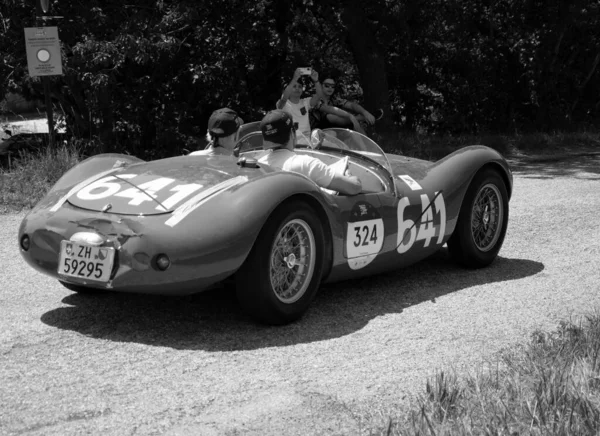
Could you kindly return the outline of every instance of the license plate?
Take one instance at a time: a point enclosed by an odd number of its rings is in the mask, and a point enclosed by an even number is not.
[[[58,269],[60,275],[98,282],[108,282],[114,262],[115,249],[112,247],[99,247],[63,240],[61,243],[61,248]]]

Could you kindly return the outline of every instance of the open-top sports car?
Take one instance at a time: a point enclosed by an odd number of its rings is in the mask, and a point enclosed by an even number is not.
[[[506,161],[498,152],[484,146],[467,146],[434,163],[383,152],[372,139],[347,129],[328,129],[308,146],[299,145],[295,152],[312,155],[337,170],[357,176],[363,185],[360,195],[345,196],[323,189],[302,174],[282,171],[258,162],[263,153],[261,133],[242,125],[245,134],[237,144],[235,156],[182,156],[146,162],[128,155],[102,154],[89,158],[68,171],[24,219],[18,234],[21,255],[31,266],[58,279],[68,289],[82,293],[109,291],[178,295],[200,292],[226,280],[234,281],[240,305],[257,320],[272,324],[284,324],[299,318],[307,310],[321,283],[344,280],[408,266],[430,255],[446,244],[453,258],[468,267],[483,267],[493,262],[503,242],[507,227],[513,176]]]

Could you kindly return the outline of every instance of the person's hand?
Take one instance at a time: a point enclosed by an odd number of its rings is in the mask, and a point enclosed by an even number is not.
[[[325,136],[324,132],[320,129],[314,129],[311,135],[311,145],[313,149],[319,149],[322,144],[325,137]]]
[[[319,78],[319,75],[317,71],[313,69],[312,68],[311,76],[310,76],[312,81],[315,83],[318,82]]]
[[[367,123],[372,126],[375,122],[375,117],[369,112],[365,110],[365,111],[363,114]]]
[[[351,180],[351,182],[358,186],[358,191],[359,193],[362,189],[362,184],[360,180],[357,176],[349,175],[350,176],[346,176]]]
[[[294,71],[292,79],[290,83],[293,83],[298,81],[302,74],[300,68],[298,68]]]
[[[352,123],[353,127],[354,130],[359,132],[363,129],[362,128],[359,123],[355,116],[351,115],[350,119]]]

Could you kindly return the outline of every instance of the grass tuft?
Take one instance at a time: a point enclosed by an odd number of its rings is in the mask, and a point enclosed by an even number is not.
[[[81,153],[77,146],[63,144],[54,149],[47,148],[33,154],[22,153],[12,161],[10,167],[5,169],[0,169],[0,204],[5,211],[18,211],[33,207],[68,169],[72,167],[81,160]]]
[[[550,333],[538,331],[534,333],[528,345],[509,349],[501,353],[495,366],[488,368],[480,368],[476,374],[460,379],[454,374],[440,372],[432,379],[427,381],[425,391],[403,421],[394,422],[392,435],[594,435],[600,434],[600,315],[593,314],[577,322],[562,322],[556,331]]]

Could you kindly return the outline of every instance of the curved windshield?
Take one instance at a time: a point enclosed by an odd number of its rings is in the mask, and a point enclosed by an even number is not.
[[[260,126],[260,121],[256,121],[252,122],[243,124],[238,128],[237,135],[237,139],[239,140],[243,138],[249,134],[250,133],[255,132],[259,132],[261,131]]]
[[[393,178],[392,168],[384,152],[373,140],[362,134],[348,129],[340,128],[330,128],[322,130],[318,129],[313,130],[310,138],[307,138],[301,133],[297,131],[297,147],[303,147],[346,150],[361,155],[374,161],[380,165],[388,172],[390,177]],[[252,122],[241,126],[238,131],[238,136],[239,140],[234,149],[234,155],[237,156],[241,153],[258,150],[262,150],[262,133],[260,130],[260,122]]]
[[[351,151],[364,156],[376,162],[386,169],[391,177],[393,177],[392,168],[384,152],[373,140],[362,134],[348,129],[340,128],[329,128],[322,130],[313,130],[310,140],[312,148],[333,148]]]

